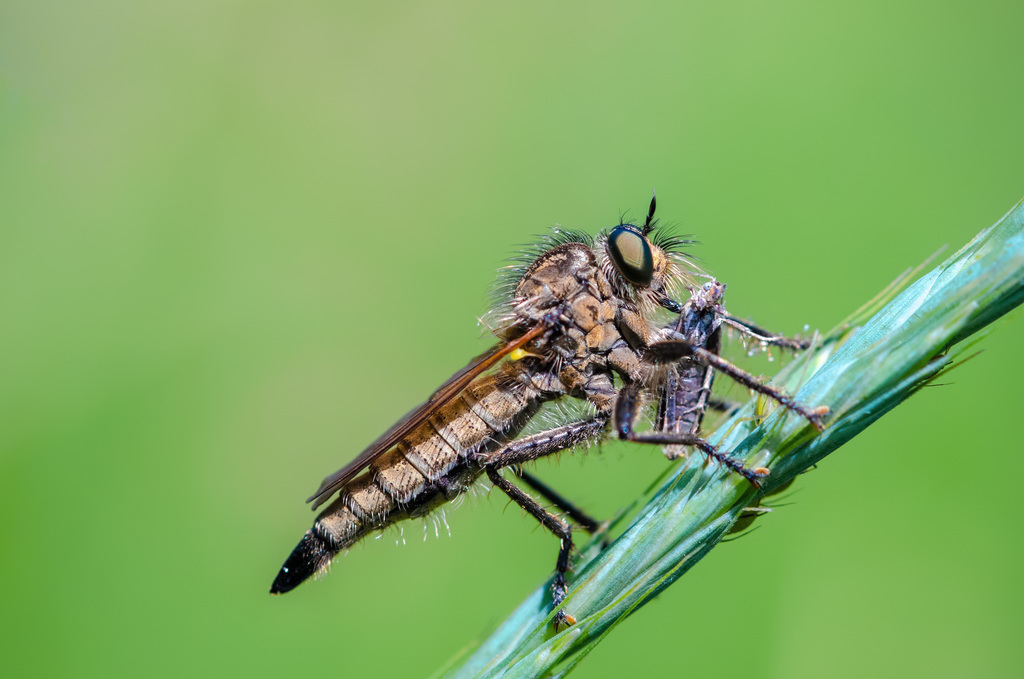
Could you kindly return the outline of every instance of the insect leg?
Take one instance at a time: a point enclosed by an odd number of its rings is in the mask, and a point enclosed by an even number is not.
[[[738,402],[721,399],[712,396],[707,399],[707,407],[713,410],[723,413],[732,414],[742,406],[742,404]]]
[[[598,413],[594,417],[565,425],[533,435],[514,440],[494,452],[474,455],[474,459],[486,466],[498,469],[535,460],[586,441],[592,441],[601,435],[609,418],[607,413]]]
[[[574,504],[536,476],[524,470],[518,464],[511,467],[514,473],[538,493],[568,515],[572,520],[590,534],[596,532],[599,527],[599,523]]]
[[[744,335],[760,342],[796,351],[805,350],[811,345],[810,340],[790,338],[772,333],[748,321],[726,314],[721,316],[723,324],[727,325]]]
[[[635,442],[659,445],[678,445],[691,446],[700,450],[708,456],[718,461],[731,470],[741,475],[756,486],[760,485],[759,480],[768,474],[767,470],[762,468],[750,469],[737,460],[721,452],[704,439],[692,433],[655,431],[649,432],[634,432],[633,427],[640,404],[639,386],[635,383],[629,383],[620,390],[615,408],[615,429],[619,438]]]
[[[779,389],[764,383],[756,377],[717,355],[701,347],[692,345],[684,340],[667,340],[651,344],[647,349],[646,358],[656,363],[673,362],[685,357],[691,357],[727,375],[735,381],[778,402],[782,406],[804,417],[820,431],[824,430],[822,419],[828,412],[828,408],[824,406],[808,409],[795,402],[792,398]]]
[[[533,498],[503,477],[499,470],[505,467],[515,466],[563,450],[581,442],[594,440],[602,434],[609,417],[607,413],[600,413],[592,418],[573,423],[545,432],[513,441],[493,453],[476,455],[475,459],[481,463],[493,485],[499,488],[540,523],[559,538],[560,544],[554,580],[552,585],[553,605],[556,609],[555,625],[574,624],[576,620],[559,608],[567,592],[565,574],[568,569],[569,558],[573,545],[571,533],[568,523],[549,513]]]
[[[562,610],[560,606],[567,592],[565,574],[568,569],[569,556],[573,546],[571,532],[568,523],[550,514],[534,499],[502,476],[498,470],[492,467],[487,467],[486,472],[492,483],[504,492],[523,509],[530,514],[540,523],[560,539],[560,546],[557,559],[554,581],[552,586],[553,606],[558,609],[554,619],[556,627],[562,624],[575,624],[576,620]]]

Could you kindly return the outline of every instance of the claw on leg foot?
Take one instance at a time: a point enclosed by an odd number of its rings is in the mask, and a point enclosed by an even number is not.
[[[567,586],[563,575],[559,573],[555,577],[552,587],[553,601],[553,607],[557,609],[554,617],[553,624],[556,631],[563,626],[567,627],[576,624],[577,621],[575,617],[565,612],[561,605],[565,598],[567,591]]]
[[[571,626],[576,624],[577,620],[570,614],[566,613],[561,609],[556,617],[556,630],[559,625],[563,624],[567,626]]]

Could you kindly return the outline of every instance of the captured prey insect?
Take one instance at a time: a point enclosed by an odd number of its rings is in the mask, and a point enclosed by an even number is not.
[[[271,586],[271,594],[285,593],[328,566],[333,557],[373,531],[403,519],[419,517],[462,494],[483,475],[561,540],[552,587],[556,626],[575,622],[560,606],[567,592],[566,579],[573,542],[570,526],[501,474],[506,467],[588,529],[595,523],[519,467],[524,463],[603,438],[614,416],[620,437],[638,441],[695,446],[756,483],[763,470],[749,470],[712,448],[695,434],[710,385],[707,366],[729,373],[732,366],[717,356],[718,327],[729,318],[717,313],[698,332],[686,324],[695,302],[683,306],[673,298],[692,281],[693,270],[682,250],[689,241],[664,233],[654,219],[656,200],[652,200],[643,226],[621,223],[594,238],[581,233],[556,229],[507,273],[503,294],[494,315],[498,343],[452,376],[424,403],[411,411],[348,464],[325,479],[309,500],[315,509],[337,494],[290,554]],[[591,415],[533,435],[518,436],[543,403],[567,397],[581,399],[593,406]],[[655,392],[663,384],[665,422],[673,424],[659,432],[638,433],[631,430],[641,392]],[[767,394],[820,427],[820,413],[807,410],[736,368],[732,377]],[[676,323],[660,328],[656,317],[661,309],[683,314]],[[665,381],[674,370],[678,379]]]
[[[719,452],[698,434],[705,413],[708,407],[729,410],[726,406],[710,399],[715,372],[722,372],[740,384],[775,401],[805,418],[820,430],[829,409],[825,406],[808,409],[793,401],[789,396],[720,357],[723,327],[728,327],[765,349],[774,346],[795,351],[808,348],[809,342],[773,334],[747,321],[731,316],[722,306],[726,285],[712,278],[698,288],[691,288],[691,299],[681,308],[679,318],[669,325],[664,339],[651,345],[642,354],[651,365],[670,364],[663,383],[653,390],[658,403],[654,432],[637,433],[632,430],[643,385],[636,382],[628,383],[620,390],[616,404],[615,425],[619,436],[627,440],[671,446],[693,446],[754,482],[768,473],[766,469],[749,470],[732,458]],[[665,453],[670,459],[679,456],[679,447],[669,447]]]

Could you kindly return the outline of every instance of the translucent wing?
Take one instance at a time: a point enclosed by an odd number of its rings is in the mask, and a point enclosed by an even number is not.
[[[336,472],[325,478],[318,489],[306,502],[313,502],[313,510],[325,502],[333,493],[358,474],[377,458],[390,449],[414,429],[425,421],[435,412],[458,395],[478,376],[496,364],[511,352],[523,346],[546,330],[544,325],[539,324],[524,335],[510,342],[499,344],[474,359],[450,378],[423,403],[409,412],[363,451],[351,462]]]

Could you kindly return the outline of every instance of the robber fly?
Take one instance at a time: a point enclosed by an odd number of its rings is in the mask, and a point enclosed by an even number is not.
[[[672,432],[633,432],[641,392],[664,384],[665,364],[710,366],[722,370],[724,361],[698,337],[687,333],[684,313],[673,327],[658,327],[656,317],[662,308],[679,314],[687,308],[672,298],[693,281],[691,265],[681,249],[690,242],[658,230],[654,216],[656,201],[652,200],[643,226],[621,223],[594,238],[582,233],[557,229],[508,273],[503,299],[494,315],[498,344],[468,364],[340,470],[327,477],[310,499],[315,510],[337,493],[287,559],[270,588],[272,594],[285,593],[328,566],[334,556],[372,532],[402,519],[419,517],[462,494],[483,475],[561,540],[552,588],[556,625],[576,622],[560,608],[567,590],[565,577],[573,544],[569,523],[551,513],[500,473],[507,467],[585,526],[588,518],[520,469],[521,464],[603,438],[614,416],[620,438],[655,443],[696,446],[755,483],[767,470],[748,470],[691,432],[676,431],[689,422],[679,409],[667,417],[678,424]],[[593,414],[538,434],[518,436],[543,403],[567,397],[582,399],[592,406]],[[780,403],[820,426],[820,417],[777,391]],[[696,397],[680,388],[684,400]]]

